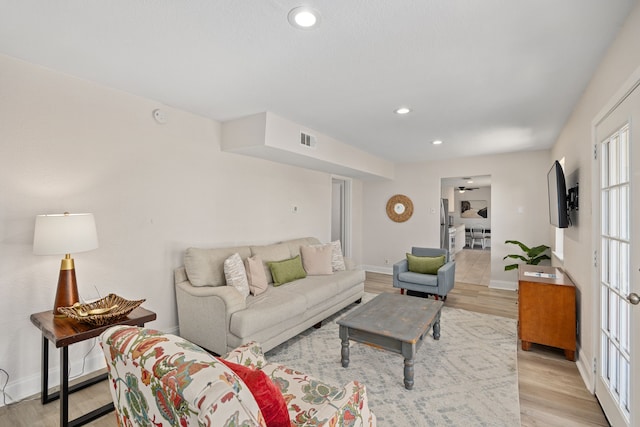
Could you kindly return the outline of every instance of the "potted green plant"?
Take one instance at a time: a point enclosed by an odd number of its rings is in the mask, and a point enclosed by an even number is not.
[[[541,261],[551,259],[546,253],[550,248],[549,246],[541,245],[530,248],[524,244],[516,240],[506,240],[504,244],[514,244],[519,246],[526,255],[514,254],[506,255],[503,259],[511,258],[520,260],[530,265],[538,265]],[[515,263],[513,264],[507,265],[503,268],[506,271],[517,269],[519,264]]]

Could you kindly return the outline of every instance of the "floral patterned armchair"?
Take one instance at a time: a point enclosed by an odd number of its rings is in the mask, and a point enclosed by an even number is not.
[[[365,386],[354,381],[340,387],[327,384],[309,376],[280,365],[267,363],[258,343],[248,343],[225,356],[224,362],[194,344],[176,336],[149,329],[127,326],[115,326],[101,334],[101,343],[107,362],[112,394],[119,426],[255,426],[282,425],[269,420],[261,410],[262,403],[255,392],[255,385],[243,382],[241,373],[229,367],[240,365],[243,370],[258,371],[272,382],[281,393],[276,398],[282,400],[288,413],[287,426],[376,426],[376,417],[369,409]]]

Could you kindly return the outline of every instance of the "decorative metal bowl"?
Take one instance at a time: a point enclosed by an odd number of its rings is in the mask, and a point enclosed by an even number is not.
[[[105,297],[90,303],[77,303],[70,307],[59,307],[58,311],[63,314],[80,322],[87,323],[98,326],[106,325],[127,316],[133,310],[142,304],[146,300],[127,300],[115,294],[111,293]]]

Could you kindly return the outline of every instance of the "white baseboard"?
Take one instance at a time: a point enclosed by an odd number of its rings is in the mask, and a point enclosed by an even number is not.
[[[105,368],[105,359],[96,337],[90,341],[75,344],[73,348],[70,346],[69,357],[70,373],[69,378],[71,382],[78,377],[91,374]],[[5,393],[4,400],[0,394],[0,407],[4,407],[4,402],[11,404],[32,396],[40,394],[42,385],[41,382],[41,372],[39,371],[30,375],[8,382],[4,390]],[[49,365],[48,380],[50,389],[60,385],[59,353],[50,343],[49,354]],[[178,335],[179,329],[178,325],[164,330],[165,333]],[[95,345],[92,343],[95,339]]]
[[[576,351],[577,360],[576,365],[586,387],[592,395],[595,393],[595,378],[592,363],[584,358],[580,357],[580,348],[578,347]]]
[[[77,348],[70,348],[69,355],[69,363],[70,369],[69,378],[70,382],[79,377],[90,374],[105,368],[105,359],[96,337],[95,339],[76,344],[76,347],[83,345],[79,352]],[[41,371],[32,374],[7,383],[5,390],[5,398],[0,400],[0,407],[4,406],[4,400],[9,404],[14,403],[29,397],[40,394],[42,385],[41,380]],[[50,345],[49,352],[49,359],[48,382],[50,389],[60,385],[60,379],[59,352]]]
[[[369,265],[364,265],[363,264],[362,269],[368,272],[378,273],[383,274],[392,275],[393,273],[393,267],[384,267]]]
[[[498,289],[515,291],[519,288],[517,282],[507,281],[495,280],[491,280],[490,283],[489,287],[494,289]]]

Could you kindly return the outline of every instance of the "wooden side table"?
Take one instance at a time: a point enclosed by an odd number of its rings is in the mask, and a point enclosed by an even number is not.
[[[560,268],[546,266],[519,265],[519,294],[518,298],[519,310],[519,334],[523,351],[530,350],[531,343],[535,343],[563,349],[567,360],[575,361],[576,341],[576,287],[569,277]]]
[[[86,323],[82,323],[67,317],[62,318],[54,316],[52,310],[32,314],[30,318],[33,324],[42,331],[42,380],[41,401],[43,405],[60,398],[60,425],[64,427],[71,426],[81,426],[104,415],[115,408],[112,402],[73,420],[68,420],[68,412],[69,406],[68,402],[69,394],[97,383],[107,378],[106,373],[100,375],[69,387],[68,372],[69,368],[68,355],[68,345],[84,341],[98,336],[107,329],[116,325],[142,326],[146,323],[156,319],[156,314],[139,306],[126,317],[122,319],[103,326],[96,326]],[[48,345],[50,341],[60,350],[60,391],[49,394],[48,381]]]

